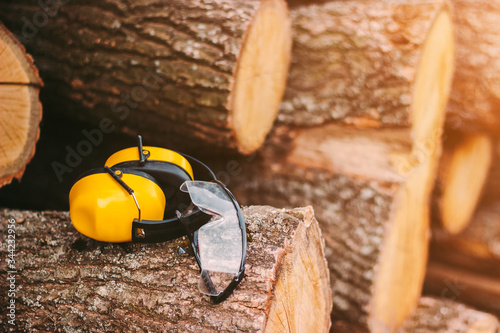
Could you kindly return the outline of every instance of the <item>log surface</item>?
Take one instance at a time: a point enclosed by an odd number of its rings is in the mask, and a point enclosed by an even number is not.
[[[419,302],[418,307],[410,318],[404,324],[399,333],[446,333],[450,332],[459,333],[496,333],[500,328],[498,320],[495,316],[487,313],[475,310],[465,305],[445,298],[422,297]]]
[[[332,121],[351,123],[362,126],[410,126],[416,106],[415,86],[419,74],[426,71],[425,67],[436,60],[436,54],[424,47],[437,16],[442,12],[447,12],[446,2],[437,0],[420,2],[404,1],[391,2],[381,1],[334,1],[323,4],[314,4],[291,9],[293,39],[292,62],[284,98],[278,118],[281,123],[299,126],[310,126]],[[453,37],[445,24],[439,28],[440,47],[452,42]],[[446,66],[440,66],[436,72],[445,72]],[[453,59],[447,59],[447,63],[450,67]],[[441,79],[447,80],[447,73]],[[428,58],[434,59],[427,63]]]
[[[243,209],[249,237],[246,276],[231,296],[221,304],[214,305],[198,291],[199,269],[193,257],[178,255],[178,247],[189,246],[185,238],[159,244],[131,245],[127,254],[119,245],[97,242],[84,237],[73,228],[66,212],[36,212],[0,210],[2,234],[6,237],[8,221],[15,219],[16,253],[14,267],[6,267],[6,261],[2,260],[1,272],[4,279],[7,270],[16,269],[15,279],[16,329],[49,331],[66,330],[79,330],[87,332],[150,331],[221,331],[270,332],[301,331],[328,332],[330,325],[331,296],[321,234],[311,208],[280,210],[269,207],[251,207]],[[2,242],[0,253],[3,259],[7,256],[7,242]],[[7,317],[2,315],[0,325],[8,328]],[[1,297],[1,305],[4,310],[8,301],[7,297]],[[3,283],[0,291],[7,296],[7,284]]]
[[[498,130],[500,126],[500,82],[498,78],[500,74],[500,63],[496,55],[500,53],[500,31],[499,27],[500,17],[500,1],[453,0],[453,17],[456,33],[456,70],[452,86],[448,108],[447,125],[455,129],[474,132],[482,132],[487,131],[491,134],[498,136]]]
[[[0,17],[19,37],[36,58],[41,72],[46,82],[47,99],[60,114],[96,124],[103,118],[111,118],[117,127],[129,133],[139,133],[155,143],[189,147],[190,138],[198,144],[213,144],[247,153],[261,145],[275,118],[284,89],[291,45],[287,6],[284,0],[247,1],[208,0],[176,1],[143,0],[131,2],[123,0],[89,1],[84,4],[66,1],[43,9],[36,0],[0,3]],[[253,126],[248,134],[245,128],[255,117],[261,122],[260,127]],[[35,19],[44,15],[46,19],[40,27]],[[261,95],[259,99],[250,98],[253,94]],[[260,30],[268,30],[264,38]]]
[[[428,248],[429,222],[429,201],[437,160],[436,145],[420,163],[412,164],[412,144],[408,129],[354,129],[332,124],[294,131],[289,142],[273,143],[274,149],[264,149],[254,161],[247,163],[241,161],[239,173],[228,179],[232,190],[243,203],[260,204],[266,202],[278,207],[288,207],[302,203],[313,205],[326,242],[326,256],[329,264],[333,294],[333,320],[344,320],[360,327],[377,332],[396,329],[416,305],[419,298],[424,279]]]

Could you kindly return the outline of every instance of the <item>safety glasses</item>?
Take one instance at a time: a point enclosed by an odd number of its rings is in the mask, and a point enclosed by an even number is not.
[[[196,230],[189,230],[189,216],[178,213],[178,218],[186,228],[186,232],[191,242],[196,259],[201,271],[201,277],[199,283],[199,290],[203,293],[210,296],[213,303],[218,303],[227,298],[243,278],[245,266],[247,245],[246,240],[246,230],[243,217],[239,205],[232,194],[223,183],[216,180],[211,182],[203,181],[187,181],[182,184],[181,191],[189,193],[192,203],[202,211],[211,216],[210,221]]]

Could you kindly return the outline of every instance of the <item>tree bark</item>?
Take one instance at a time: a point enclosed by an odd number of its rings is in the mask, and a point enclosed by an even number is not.
[[[290,131],[288,127],[282,131],[290,135],[288,142],[276,134],[272,137],[277,142],[269,142],[268,147],[251,162],[235,161],[225,167],[235,176],[224,179],[240,200],[246,204],[267,202],[278,207],[290,207],[298,203],[314,205],[317,217],[325,237],[333,294],[333,320],[342,320],[374,332],[395,331],[416,306],[421,293],[427,260],[430,206],[429,201],[435,176],[440,140],[436,136],[434,146],[429,145],[422,159],[415,158],[415,148],[409,129],[357,129],[334,125],[326,125],[317,127]],[[224,170],[219,167],[214,170]]]
[[[459,333],[496,333],[500,328],[498,319],[493,315],[475,310],[465,305],[442,298],[422,297],[419,302],[419,306],[411,317],[407,320],[402,328],[399,332],[402,333],[406,332],[411,333],[446,333],[450,332]]]
[[[281,123],[296,126],[311,126],[333,121],[371,127],[422,126],[426,112],[432,113],[447,101],[439,98],[448,94],[453,70],[453,31],[448,3],[441,0],[423,2],[405,1],[390,2],[384,1],[335,1],[298,7],[291,9],[293,40],[292,63],[284,98],[278,118]]]
[[[456,32],[456,69],[449,102],[447,109],[448,113],[447,124],[452,128],[464,131],[485,132],[498,136],[498,130],[500,126],[500,82],[498,78],[500,74],[500,62],[496,59],[500,51],[500,33],[498,27],[498,23],[500,19],[500,1],[452,0],[454,6],[453,15]]]
[[[463,230],[471,220],[484,191],[489,175],[494,149],[494,143],[490,136],[479,134],[471,134],[449,131],[445,135],[443,153],[440,161],[439,170],[434,193],[434,210],[433,215],[447,232],[456,234]]]
[[[35,148],[39,135],[39,125],[42,115],[42,106],[38,99],[39,89],[43,85],[32,59],[26,52],[24,48],[6,28],[0,22],[0,155],[0,187],[11,182],[15,178],[20,180],[27,165],[35,153]]]
[[[16,32],[34,55],[47,84],[47,95],[61,114],[96,123],[104,117],[111,119],[115,126],[129,133],[140,133],[148,140],[156,144],[175,146],[215,145],[250,153],[261,146],[275,119],[284,90],[291,49],[291,37],[287,6],[284,0],[241,1],[209,0],[171,1],[144,0],[131,3],[124,0],[91,1],[84,4],[66,1],[48,7],[35,0],[25,0],[0,4],[0,18]]]
[[[98,242],[82,236],[72,227],[68,212],[40,212],[1,210],[2,232],[7,240],[7,229],[15,229],[15,262],[7,264],[2,260],[1,273],[10,277],[8,271],[16,270],[15,277],[15,330],[59,331],[78,330],[89,332],[160,331],[287,332],[328,332],[330,325],[331,295],[327,265],[324,256],[324,243],[311,207],[288,210],[280,210],[269,207],[248,207],[243,210],[249,237],[246,276],[230,297],[220,305],[214,305],[198,291],[199,270],[193,257],[178,255],[178,247],[189,246],[185,238],[159,244],[131,245],[128,252],[118,245]],[[1,283],[1,305],[4,310],[11,301],[6,298],[8,283]],[[2,258],[8,258],[7,242],[2,241],[1,252]],[[3,327],[11,327],[5,315],[0,318]]]

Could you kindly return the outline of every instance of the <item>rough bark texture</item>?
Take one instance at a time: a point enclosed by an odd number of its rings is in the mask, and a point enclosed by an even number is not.
[[[453,14],[456,33],[456,70],[448,106],[448,113],[447,124],[452,128],[469,131],[488,131],[494,135],[498,135],[500,126],[500,82],[498,78],[500,74],[500,63],[497,56],[500,52],[500,1],[453,0],[454,9]]]
[[[452,300],[427,297],[422,297],[416,310],[412,316],[407,320],[402,328],[399,332],[402,333],[406,332],[411,333],[446,333],[450,332],[459,333],[496,333],[500,328],[498,319],[493,315],[475,310],[462,304],[451,301]]]
[[[1,2],[0,16],[35,56],[41,72],[46,82],[48,98],[61,113],[97,124],[101,118],[110,118],[115,126],[132,133],[140,132],[145,138],[163,145],[189,146],[191,138],[197,143],[214,144],[240,150],[247,153],[261,145],[275,118],[283,92],[289,62],[290,46],[289,22],[286,4],[283,0],[247,1],[206,0],[172,1],[143,0],[131,2],[124,0],[89,1],[84,4],[77,2],[56,2],[41,7],[42,2],[34,0]],[[261,122],[248,143],[238,136],[237,119],[241,113],[252,121],[255,117]],[[256,100],[244,103],[238,100],[248,98],[249,91],[260,96],[261,105]],[[264,35],[259,32],[264,29],[271,33]]]
[[[281,123],[305,126],[316,125],[331,121],[351,123],[363,126],[409,126],[412,122],[417,102],[414,90],[415,84],[423,67],[427,66],[425,59],[432,57],[437,62],[436,54],[426,53],[424,46],[437,16],[444,11],[448,13],[446,1],[437,0],[420,2],[406,1],[389,2],[385,1],[336,1],[299,7],[291,9],[293,39],[292,63],[284,98],[278,118]],[[441,35],[441,46],[454,38],[445,28],[436,33]],[[441,66],[437,71],[442,71],[445,66]],[[421,80],[428,79],[423,76]]]
[[[136,332],[154,331],[177,332],[237,331],[248,332],[328,332],[330,325],[331,295],[321,233],[310,207],[291,210],[280,210],[269,207],[251,207],[243,209],[249,237],[246,276],[231,296],[219,305],[214,305],[197,290],[199,275],[198,268],[193,257],[178,255],[178,246],[186,247],[189,243],[183,238],[167,243],[130,246],[128,253],[118,245],[96,242],[82,236],[72,227],[67,212],[37,212],[1,210],[2,233],[6,239],[10,219],[15,219],[15,263],[8,267],[2,259],[2,279],[6,279],[7,271],[15,270],[15,317],[16,329],[29,331]],[[1,256],[7,258],[7,242],[2,242]],[[1,327],[8,329],[7,316],[1,315]],[[1,295],[7,295],[8,284],[2,282]],[[9,301],[6,297],[1,297],[1,305],[4,310]]]
[[[478,209],[469,225],[460,233],[456,235],[452,235],[442,229],[434,228],[431,246],[431,258],[437,261],[447,263],[455,266],[464,268],[474,272],[478,272],[499,278],[500,274],[500,201],[496,201],[482,204]]]
[[[275,206],[291,207],[299,203],[313,205],[326,242],[326,254],[329,264],[333,294],[333,321],[342,320],[376,332],[396,329],[415,306],[420,296],[427,257],[429,222],[429,201],[436,163],[436,147],[426,153],[426,158],[413,165],[411,138],[407,129],[352,129],[330,125],[321,127],[285,132],[291,136],[290,141],[273,142],[253,162],[238,161],[226,166],[226,171],[234,176],[225,179],[238,198],[247,204],[268,202]]]
[[[39,135],[39,125],[42,115],[42,107],[38,97],[40,88],[43,84],[38,75],[38,71],[34,65],[31,56],[26,53],[25,49],[5,27],[0,23],[0,187],[11,182],[15,178],[20,180],[27,165],[34,155]]]
[[[494,149],[493,141],[491,136],[451,131],[447,131],[444,136],[443,153],[440,160],[438,174],[433,196],[433,216],[448,232],[456,234],[463,230],[471,220],[483,194],[488,178],[493,157]]]

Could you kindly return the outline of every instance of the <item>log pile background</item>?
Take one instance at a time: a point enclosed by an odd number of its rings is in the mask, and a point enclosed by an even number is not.
[[[96,331],[137,330],[195,330],[308,332],[498,332],[500,311],[500,83],[500,1],[462,0],[394,1],[220,0],[158,1],[93,0],[82,3],[56,1],[43,5],[34,0],[0,2],[0,54],[0,186],[24,177],[0,189],[2,233],[6,240],[8,220],[15,218],[18,237],[18,324],[25,330],[71,330]],[[143,135],[147,144],[185,151],[208,163],[243,205],[272,205],[244,209],[250,237],[246,280],[224,304],[213,307],[196,291],[197,269],[191,258],[178,256],[175,249],[187,241],[133,247],[131,254],[116,246],[94,242],[78,234],[69,222],[67,195],[75,177],[119,149],[134,145],[136,133]],[[7,283],[0,287],[2,310],[7,306]],[[4,282],[9,271],[3,259],[0,272]],[[7,257],[7,242],[1,242],[0,255]],[[1,316],[0,325],[8,327],[5,316]],[[42,124],[40,100],[45,108]]]

